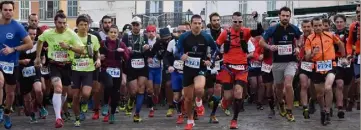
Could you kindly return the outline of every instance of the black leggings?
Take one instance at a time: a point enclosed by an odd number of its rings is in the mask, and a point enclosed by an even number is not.
[[[122,77],[121,76],[118,78],[114,78],[106,72],[105,71],[101,71],[99,75],[99,78],[104,87],[104,103],[107,104],[109,103],[109,98],[110,100],[111,114],[114,114],[118,105],[118,103],[120,99],[120,90]]]

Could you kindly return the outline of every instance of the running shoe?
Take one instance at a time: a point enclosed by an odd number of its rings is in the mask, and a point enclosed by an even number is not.
[[[173,113],[174,113],[174,109],[173,108],[169,108],[166,114],[166,117],[172,117]]]
[[[98,120],[99,118],[99,111],[95,111],[92,117],[93,120]]]
[[[209,123],[214,123],[215,124],[219,123],[219,122],[215,115],[211,116],[210,117]]]
[[[148,117],[154,117],[154,110],[150,110],[149,113]]]
[[[178,124],[183,124],[184,120],[184,118],[182,114],[180,116],[179,114],[176,122]]]
[[[12,123],[11,120],[10,115],[5,114],[4,117],[4,126],[6,129],[10,129],[12,127]]]
[[[80,127],[81,125],[81,124],[80,120],[76,120],[74,124],[75,127]]]
[[[108,104],[105,104],[102,108],[102,116],[106,116],[108,114],[109,108]]]
[[[205,109],[203,105],[199,106],[201,107],[196,107],[197,115],[199,116],[203,116],[205,112]]]
[[[310,114],[308,109],[304,109],[303,112],[304,119],[310,119]]]
[[[192,130],[192,128],[193,128],[195,124],[193,123],[189,124],[186,124],[186,125],[184,129],[185,130]]]
[[[231,120],[230,127],[230,129],[238,129],[237,120]]]
[[[105,116],[104,115],[103,122],[108,122],[109,120],[109,114]]]
[[[109,124],[114,124],[115,120],[115,115],[113,114],[111,114],[109,120]]]
[[[48,111],[44,108],[46,107],[42,107],[40,110],[40,117],[43,119],[45,119],[48,114]]]
[[[0,109],[0,123],[4,122],[3,121],[4,111],[3,109]]]
[[[86,119],[86,115],[82,112],[80,112],[79,119],[80,121],[84,121]]]
[[[56,118],[55,127],[55,128],[59,128],[63,127],[64,123],[64,120],[60,118],[58,118],[57,120]]]
[[[139,114],[135,114],[133,118],[133,122],[141,122],[142,119],[141,119]]]
[[[88,104],[82,103],[81,106],[81,112],[86,113],[87,113],[88,109]]]

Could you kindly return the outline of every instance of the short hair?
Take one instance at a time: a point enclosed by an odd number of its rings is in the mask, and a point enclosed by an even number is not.
[[[311,22],[311,25],[314,25],[314,21],[321,21],[321,18],[317,17],[314,17]]]
[[[104,20],[105,19],[111,19],[111,22],[113,20],[110,16],[106,15],[102,17],[101,22],[102,24]]]
[[[242,16],[242,13],[240,12],[235,12],[232,14],[232,18],[234,16]]]
[[[335,21],[339,18],[341,18],[345,23],[346,21],[346,16],[342,14],[338,14],[334,16],[333,20]]]
[[[282,11],[289,12],[291,13],[292,12],[290,8],[285,6],[281,8],[280,7],[279,13],[280,15]]]
[[[29,20],[31,16],[37,16],[37,14],[35,13],[31,13],[28,17]]]
[[[57,13],[54,18],[54,22],[58,20],[59,18],[63,19],[67,18],[65,14],[63,13]]]
[[[310,23],[311,21],[307,19],[306,19],[301,22],[301,26],[305,23]]]
[[[84,16],[86,15],[80,15],[82,16],[78,16],[76,20],[76,25],[77,25],[81,22],[85,22],[89,24],[89,20],[88,17]]]
[[[64,11],[63,10],[59,10],[55,13],[58,14],[62,14],[60,13],[64,14]]]
[[[3,5],[6,4],[11,4],[13,6],[13,10],[15,8],[14,5],[14,1],[2,1],[0,4],[0,10],[4,9],[3,8]]]
[[[214,12],[209,15],[209,20],[212,21],[212,17],[216,16],[219,17],[221,16],[216,12]]]
[[[202,17],[200,15],[196,14],[191,17],[191,21],[192,23],[194,19],[201,19],[202,21]]]
[[[323,20],[322,18],[322,23],[326,23],[330,25],[331,23],[331,21],[329,19],[325,18]]]
[[[31,25],[27,27],[27,31],[32,30],[37,30],[37,27],[33,25]]]

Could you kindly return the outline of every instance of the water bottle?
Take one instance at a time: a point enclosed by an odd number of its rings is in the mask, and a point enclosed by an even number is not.
[[[89,44],[87,46],[87,50],[89,57],[93,57],[93,46]]]

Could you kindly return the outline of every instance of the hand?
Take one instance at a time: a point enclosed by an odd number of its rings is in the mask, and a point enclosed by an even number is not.
[[[118,48],[117,51],[120,52],[124,52],[124,49],[120,48]]]
[[[128,50],[131,51],[132,51],[132,47],[128,47]]]
[[[95,67],[98,68],[101,66],[101,63],[99,59],[97,59],[95,63]]]
[[[187,53],[182,55],[181,59],[182,61],[186,61],[187,60],[189,56],[188,55],[188,51]]]
[[[271,45],[269,49],[272,51],[277,51],[278,49],[279,48],[275,45]]]
[[[203,60],[204,64],[207,66],[211,66],[213,64],[208,60]]]
[[[258,60],[262,61],[264,57],[263,54],[261,54],[258,59]]]
[[[150,47],[148,44],[146,44],[143,46],[143,50],[147,50],[151,48]]]
[[[152,64],[153,62],[153,58],[148,58],[147,60],[149,64]]]
[[[218,56],[216,56],[216,60],[220,60],[220,57]]]
[[[101,54],[100,57],[101,60],[105,60],[105,58],[106,58],[104,54]]]
[[[34,65],[37,67],[41,67],[41,61],[40,57],[36,57],[34,61]]]
[[[30,60],[31,59],[24,59],[23,62],[24,66],[25,65],[29,64]]]
[[[63,42],[60,42],[59,44],[61,48],[65,49],[69,49],[70,47],[70,46]]]
[[[319,47],[314,47],[313,49],[313,53],[319,53],[320,49]]]
[[[207,57],[210,58],[211,58],[211,54],[208,54]]]
[[[170,73],[174,72],[175,68],[173,66],[169,66],[168,69],[169,74]]]
[[[301,52],[300,51],[299,47],[296,47],[295,50],[295,54],[293,55],[297,55]]]
[[[12,53],[16,50],[14,48],[10,48],[10,47],[4,44],[2,44],[6,47],[1,50],[4,55],[7,55]]]

